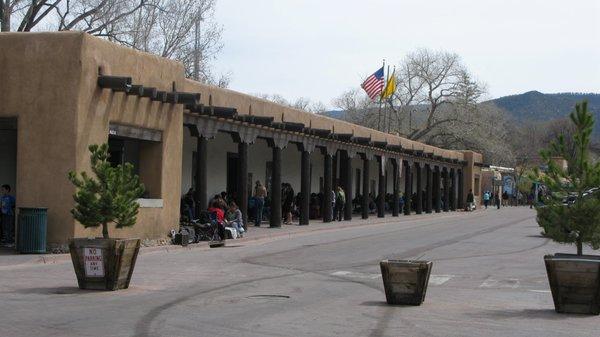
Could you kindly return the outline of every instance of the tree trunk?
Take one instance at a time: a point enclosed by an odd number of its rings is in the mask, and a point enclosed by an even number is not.
[[[3,1],[1,2],[0,3],[0,19],[1,23],[0,28],[0,32],[9,32],[10,30],[10,15],[11,15],[10,11],[8,7],[8,2]]]
[[[577,255],[581,256],[582,255],[583,255],[582,249],[583,251],[583,245],[581,240],[579,239],[577,239]]]
[[[102,226],[102,230],[103,238],[105,239],[109,239],[108,228],[107,223],[103,223]]]

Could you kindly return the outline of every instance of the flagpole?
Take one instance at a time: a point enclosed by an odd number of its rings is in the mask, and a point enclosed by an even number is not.
[[[389,127],[388,114],[388,110],[387,105],[384,104],[384,123],[387,123],[386,132],[389,133]],[[389,83],[389,78],[390,74],[389,73],[390,67],[388,64],[387,69],[386,82],[386,90]],[[387,97],[386,98],[387,100]]]
[[[391,127],[392,123],[392,114],[394,110],[393,109],[393,96],[395,92],[395,90],[394,90],[388,98],[390,107],[388,124],[388,128]],[[392,76],[395,76],[395,66],[393,67]],[[389,69],[388,67],[388,71],[389,73]],[[395,89],[395,85],[394,85],[394,89]],[[394,83],[395,84],[395,80]],[[388,132],[389,134],[389,131]]]
[[[382,95],[380,95],[384,92],[381,92],[379,96],[380,99],[379,100],[378,118],[378,128],[377,126],[378,131],[381,131],[381,109],[382,99]],[[385,69],[385,59],[383,59],[383,64],[382,68]]]

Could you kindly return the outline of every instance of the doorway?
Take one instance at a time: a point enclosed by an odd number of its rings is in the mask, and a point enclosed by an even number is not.
[[[10,185],[10,194],[16,197],[18,190],[16,185],[17,163],[17,118],[0,118],[0,185]],[[0,237],[4,238],[6,236],[8,243],[15,242],[14,216],[13,219],[12,230],[9,228],[7,233],[2,233],[2,226],[0,226]]]

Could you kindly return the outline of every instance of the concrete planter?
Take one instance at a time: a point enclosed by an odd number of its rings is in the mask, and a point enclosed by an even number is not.
[[[128,288],[135,265],[140,246],[140,239],[108,239],[98,238],[92,239],[80,238],[70,239],[69,246],[71,256],[80,289],[105,290],[115,290]]]
[[[394,305],[418,305],[422,304],[425,298],[428,283],[432,267],[432,261],[389,260],[382,260],[380,264],[385,291],[387,303]]]
[[[586,255],[579,256],[572,254],[557,254],[553,255],[546,255],[544,258],[556,312],[563,313],[593,314],[596,315],[600,314],[600,256]]]

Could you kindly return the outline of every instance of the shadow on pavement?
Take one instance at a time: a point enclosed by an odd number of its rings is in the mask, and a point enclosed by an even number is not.
[[[582,318],[591,317],[595,318],[597,316],[578,314],[559,314],[553,309],[532,309],[514,310],[509,309],[505,310],[483,310],[472,315],[480,318],[499,319],[511,319],[515,318],[532,319],[557,320],[561,320],[573,318]]]
[[[77,287],[49,287],[45,288],[30,288],[20,289],[13,292],[24,294],[29,294],[52,295],[56,295],[54,294],[63,295],[82,294],[86,294],[102,292],[107,292],[100,290],[83,290]]]

